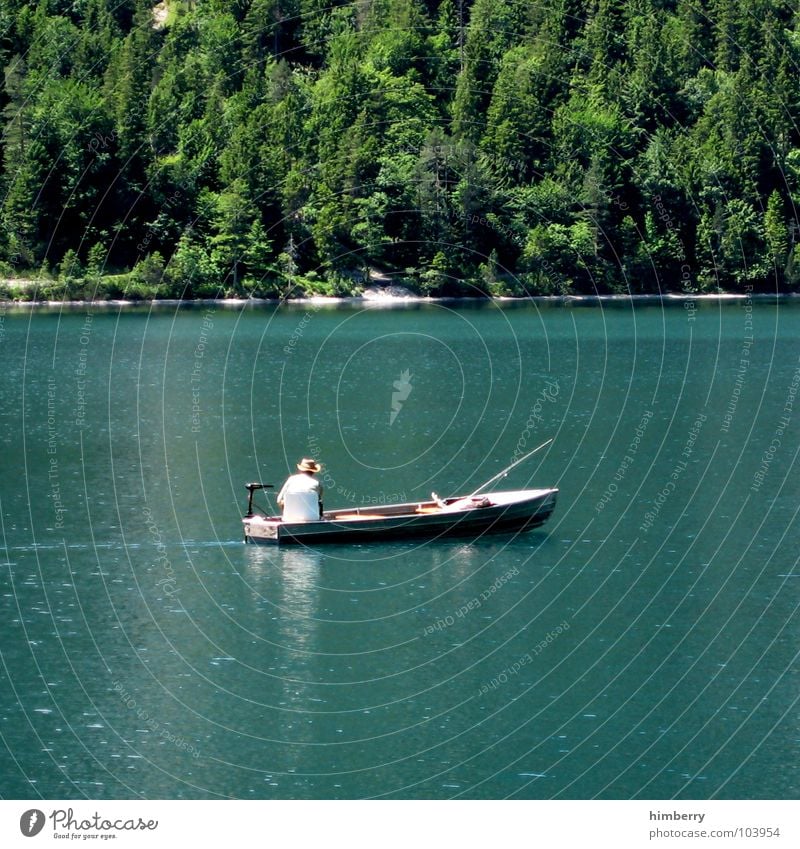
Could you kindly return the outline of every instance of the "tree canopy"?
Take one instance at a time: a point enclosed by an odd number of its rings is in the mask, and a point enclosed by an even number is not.
[[[162,0],[0,0],[0,51],[3,65],[0,272],[7,277],[42,274],[56,290],[88,296],[95,292],[192,297],[216,293],[279,296],[300,290],[333,293],[353,291],[377,275],[435,294],[641,293],[671,291],[788,291],[800,289],[797,206],[800,201],[800,3],[796,0],[357,0]]]

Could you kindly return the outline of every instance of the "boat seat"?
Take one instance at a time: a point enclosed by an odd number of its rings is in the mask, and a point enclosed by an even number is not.
[[[284,497],[283,512],[282,517],[284,522],[318,521],[320,517],[319,498],[316,492],[311,491],[307,492],[286,493]]]
[[[361,513],[355,512],[353,513],[345,513],[337,514],[334,518],[337,520],[347,520],[370,519],[379,519],[386,518],[384,514]]]

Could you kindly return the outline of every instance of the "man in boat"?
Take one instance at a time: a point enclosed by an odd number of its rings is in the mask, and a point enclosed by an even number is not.
[[[323,511],[322,499],[323,495],[323,487],[321,482],[313,476],[321,471],[322,466],[312,458],[304,458],[296,465],[299,473],[290,476],[286,481],[277,496],[277,504],[283,509],[285,495],[291,493],[299,493],[316,492],[319,505],[319,515],[322,519]]]

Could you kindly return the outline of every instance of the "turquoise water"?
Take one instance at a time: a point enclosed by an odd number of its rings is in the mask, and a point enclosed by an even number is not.
[[[0,624],[0,796],[29,798],[795,798],[799,792],[797,491],[800,308],[793,303],[696,301],[688,304],[447,305],[227,308],[17,311],[0,306],[2,620]],[[510,474],[498,487],[558,486],[561,500],[548,525],[529,533],[463,541],[281,549],[242,545],[241,520],[250,479],[280,484],[300,456],[315,455],[324,463],[325,507],[358,506],[464,493],[550,437],[553,443]]]

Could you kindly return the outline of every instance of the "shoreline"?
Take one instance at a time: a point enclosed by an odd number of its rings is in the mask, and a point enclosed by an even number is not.
[[[54,309],[105,308],[109,309],[207,306],[212,305],[229,309],[240,309],[251,306],[260,308],[290,306],[312,306],[317,308],[353,305],[390,308],[431,304],[454,304],[514,306],[527,304],[568,305],[591,305],[637,303],[681,303],[689,301],[720,302],[743,300],[760,301],[789,301],[800,298],[800,293],[664,293],[656,294],[551,295],[521,297],[502,296],[494,297],[432,297],[413,295],[376,294],[340,297],[326,296],[311,296],[283,299],[241,298],[155,299],[129,300],[125,299],[50,301],[37,300],[17,301],[0,297],[0,302],[6,309]]]

